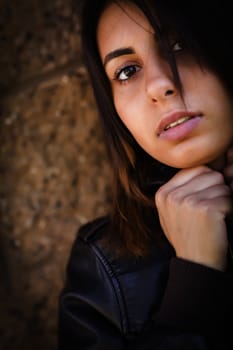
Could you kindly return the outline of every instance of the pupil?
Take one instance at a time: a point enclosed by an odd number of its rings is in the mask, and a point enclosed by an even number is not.
[[[134,68],[132,67],[127,67],[125,71],[125,75],[128,77],[132,74],[134,73]]]

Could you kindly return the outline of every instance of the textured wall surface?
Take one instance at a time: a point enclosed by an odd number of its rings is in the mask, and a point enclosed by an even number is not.
[[[86,72],[80,53],[79,30],[79,21],[69,2],[64,0],[20,0],[0,0],[0,89],[1,95],[0,138],[1,142],[0,155],[0,277],[0,349],[45,350],[55,350],[57,343],[57,299],[64,280],[64,273],[71,246],[80,225],[95,217],[103,214],[107,211],[109,200],[109,170],[94,101]]]

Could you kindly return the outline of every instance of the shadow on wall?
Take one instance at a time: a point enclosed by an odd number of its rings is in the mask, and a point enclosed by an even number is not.
[[[56,350],[57,334],[57,298],[64,282],[64,272],[71,246],[80,225],[97,216],[102,215],[107,211],[109,200],[109,188],[108,184],[109,170],[94,102],[87,75],[81,59],[79,37],[79,23],[70,3],[64,0],[38,1],[34,0],[10,1],[5,0],[0,3],[0,35],[1,47],[0,68],[0,89],[2,93],[0,125],[1,150],[0,155],[0,280],[0,350],[16,348],[20,350]]]

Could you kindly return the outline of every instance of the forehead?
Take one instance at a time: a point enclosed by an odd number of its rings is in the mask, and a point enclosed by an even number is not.
[[[120,41],[124,47],[124,45],[128,45],[127,40],[133,40],[137,41],[139,36],[153,34],[153,30],[150,24],[145,16],[140,9],[133,4],[120,2],[119,4],[113,3],[109,4],[103,12],[100,18],[97,30],[97,39],[101,55],[115,46],[119,46]],[[134,44],[131,41],[130,45]]]

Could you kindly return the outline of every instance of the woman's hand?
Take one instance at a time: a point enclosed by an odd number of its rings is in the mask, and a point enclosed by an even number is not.
[[[175,250],[178,257],[208,266],[220,270],[224,270],[226,266],[228,241],[225,220],[226,217],[232,210],[231,189],[225,184],[223,175],[219,172],[213,170],[205,166],[200,166],[195,168],[181,170],[169,181],[158,190],[155,197],[155,200],[159,215],[161,225],[165,234]]]

